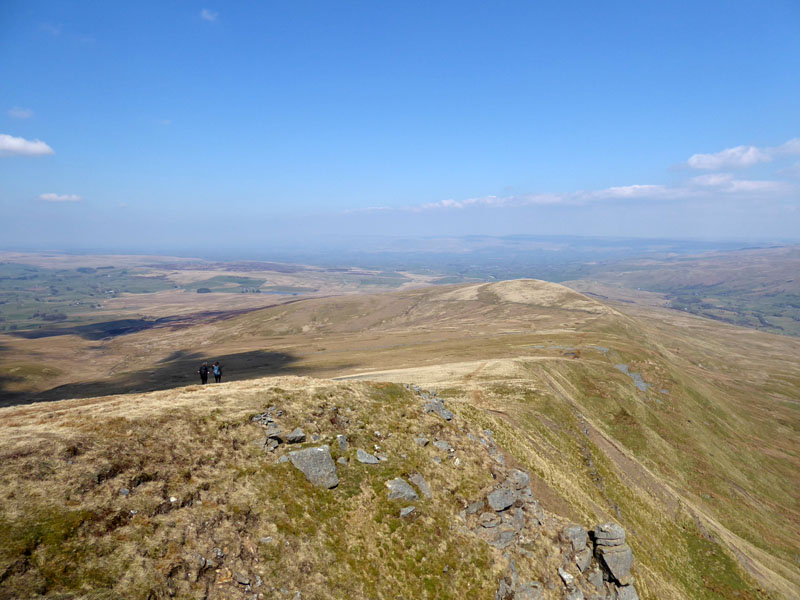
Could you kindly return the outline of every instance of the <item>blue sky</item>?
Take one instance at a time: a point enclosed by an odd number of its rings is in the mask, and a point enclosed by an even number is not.
[[[46,2],[5,0],[0,6],[0,234],[4,246],[137,248],[257,246],[269,241],[334,234],[560,234],[769,239],[800,237],[800,4],[793,0],[768,2],[268,2]]]

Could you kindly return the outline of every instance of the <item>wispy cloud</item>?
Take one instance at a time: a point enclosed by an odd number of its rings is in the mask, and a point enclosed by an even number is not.
[[[750,167],[760,163],[769,162],[778,157],[796,155],[800,154],[800,138],[795,138],[779,146],[761,148],[743,145],[725,149],[719,152],[710,154],[694,154],[687,162],[688,166],[694,169],[713,170],[736,169]]]
[[[200,11],[200,18],[206,21],[211,22],[216,22],[220,13],[204,8]]]
[[[37,156],[54,154],[53,149],[43,141],[37,139],[32,141],[21,137],[16,137],[6,134],[0,134],[0,156]]]
[[[772,157],[766,152],[754,146],[737,146],[737,147],[726,149],[716,153],[710,154],[694,154],[688,161],[688,166],[695,169],[716,170],[730,168],[736,168],[749,167],[759,163],[772,161]]]
[[[74,194],[65,194],[47,193],[39,195],[39,199],[46,202],[55,203],[74,203],[79,202],[83,199],[79,196]]]
[[[18,119],[28,119],[34,117],[34,111],[31,109],[19,107],[14,106],[6,112],[10,117]]]
[[[376,206],[351,212],[399,211],[403,212],[458,211],[473,208],[504,208],[557,205],[572,206],[581,206],[604,203],[691,202],[717,201],[728,197],[732,200],[751,197],[760,200],[770,199],[782,200],[799,191],[797,186],[787,181],[775,180],[754,180],[737,178],[732,173],[710,173],[696,176],[675,185],[649,184],[635,184],[609,187],[596,190],[582,190],[560,193],[520,194],[504,196],[491,195],[460,200],[450,199],[398,207]],[[794,146],[788,143],[770,150],[776,152],[795,152]],[[794,167],[800,175],[800,163]]]

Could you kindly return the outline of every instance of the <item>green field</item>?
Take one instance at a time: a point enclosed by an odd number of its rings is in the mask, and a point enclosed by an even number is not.
[[[97,268],[83,267],[75,269],[48,269],[34,266],[10,263],[0,263],[0,331],[12,331],[63,322],[79,322],[87,319],[81,316],[100,308],[103,301],[127,293],[145,294],[176,288],[175,284],[164,277],[146,276],[137,270],[109,266]]]

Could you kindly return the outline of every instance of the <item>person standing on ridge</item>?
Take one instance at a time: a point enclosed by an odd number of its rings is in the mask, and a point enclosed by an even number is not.
[[[220,365],[218,361],[217,360],[212,367],[213,374],[214,374],[216,384],[221,382],[222,373],[222,370]]]
[[[208,379],[209,367],[208,369],[207,363],[204,362],[198,371],[200,375],[201,381],[202,384],[206,384]]]

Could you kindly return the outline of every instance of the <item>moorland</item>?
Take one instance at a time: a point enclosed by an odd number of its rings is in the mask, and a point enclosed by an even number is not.
[[[161,275],[185,287],[105,298],[99,308],[58,322],[5,333],[0,339],[4,373],[0,485],[3,530],[11,533],[0,556],[0,586],[11,598],[33,589],[38,596],[95,597],[248,597],[243,579],[268,582],[270,593],[342,598],[439,597],[492,598],[509,565],[541,585],[541,598],[561,598],[565,592],[558,565],[584,583],[558,533],[570,522],[591,526],[609,520],[624,526],[635,557],[634,582],[641,598],[797,598],[799,519],[797,514],[800,340],[668,308],[660,294],[605,284],[620,297],[587,295],[536,279],[432,286],[429,273],[309,270],[308,274],[240,268],[226,274],[202,268],[180,269],[166,260]],[[512,466],[530,473],[532,492],[543,512],[508,549],[487,545],[460,525],[460,512],[507,477]],[[302,427],[309,438],[297,447],[330,446],[337,461],[340,483],[335,490],[318,490],[284,459],[291,448],[265,452],[263,432],[251,419],[265,413],[282,415],[281,427]],[[385,494],[386,480],[421,474],[434,490],[430,499],[418,499],[410,521]],[[243,292],[228,280],[223,291],[196,292],[215,277],[253,277],[270,286],[315,287],[315,292],[297,296]],[[415,388],[437,395],[456,416],[450,423],[425,413]],[[197,365],[218,359],[225,367],[222,384],[197,385]],[[147,321],[147,326],[109,334],[90,325],[127,319]],[[377,450],[388,459],[373,468],[357,462],[354,449]],[[412,442],[419,435],[450,444],[452,453]],[[404,279],[370,294],[371,277]],[[350,439],[348,448],[338,447],[337,434]]]

